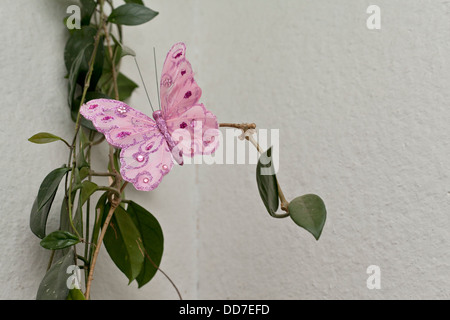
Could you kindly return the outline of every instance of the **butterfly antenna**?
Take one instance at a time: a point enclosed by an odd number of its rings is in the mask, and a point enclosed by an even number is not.
[[[159,107],[161,108],[160,94],[159,89],[158,78],[158,74],[156,60],[155,47],[153,47],[154,59],[155,74],[156,78],[156,82],[157,92]]]
[[[148,100],[150,105],[153,112],[155,111],[152,105],[147,89],[141,72],[136,58],[135,56],[134,59],[136,64],[137,70],[138,68],[139,75],[143,84],[144,89],[146,93],[147,97]]]

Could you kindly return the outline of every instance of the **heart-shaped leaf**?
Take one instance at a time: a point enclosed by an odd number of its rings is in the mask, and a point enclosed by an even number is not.
[[[64,300],[67,298],[69,291],[67,284],[67,280],[69,276],[67,272],[69,266],[75,265],[74,252],[72,247],[64,256],[54,263],[50,269],[48,270],[40,284],[37,294],[36,299],[39,300]]]
[[[74,245],[80,242],[80,239],[76,236],[70,233],[71,232],[64,231],[58,230],[60,231],[55,231],[46,236],[40,243],[41,246],[47,249],[54,250],[63,249]]]
[[[142,240],[141,234],[128,214],[121,206],[118,206],[115,211],[104,237],[103,241],[108,253],[115,264],[127,277],[130,283],[140,274],[144,260],[144,255],[139,246]],[[110,208],[109,204],[104,206],[103,218],[105,219]]]
[[[152,10],[140,4],[134,3],[127,3],[114,9],[108,17],[108,21],[116,24],[129,25],[129,26],[138,25],[145,23],[151,20],[158,15],[158,12]]]
[[[302,196],[298,197],[291,201],[288,207],[289,212],[292,219],[296,224],[310,232],[314,237],[318,240],[322,232],[326,219],[326,209],[325,205],[323,201],[319,196],[312,194],[307,194]]]
[[[142,242],[138,244],[143,247],[140,248],[144,253],[145,257],[142,269],[136,280],[138,283],[139,289],[141,287],[150,281],[156,273],[160,264],[162,258],[164,247],[164,239],[161,227],[157,219],[148,211],[131,200],[126,211],[127,211],[142,235]]]
[[[266,152],[261,155],[257,165],[256,172],[256,176],[257,184],[260,196],[267,210],[271,216],[275,215],[279,205],[279,199],[277,183],[276,177],[271,161],[271,156],[272,148],[269,148]]]

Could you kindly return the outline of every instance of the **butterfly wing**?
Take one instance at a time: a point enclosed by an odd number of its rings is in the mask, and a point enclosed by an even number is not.
[[[192,68],[185,56],[186,50],[184,43],[176,43],[169,51],[166,57],[163,67],[160,84],[161,109],[165,120],[179,116],[198,102],[201,96],[202,92],[200,88],[195,81]]]
[[[139,141],[157,134],[158,130],[154,120],[142,113],[132,108],[120,101],[108,99],[96,99],[88,102],[81,107],[80,112],[86,119],[91,120],[98,131],[104,134],[107,141],[112,145],[119,148],[125,148],[135,144]]]
[[[166,120],[168,129],[172,136],[173,140],[179,142],[176,146],[183,151],[183,155],[190,156],[213,153],[217,149],[219,142],[219,127],[216,116],[205,108],[203,104],[196,104],[183,113],[179,116],[172,118]]]
[[[194,78],[194,74],[190,63],[186,58],[186,48],[184,43],[176,43],[169,51],[164,62],[160,85],[161,107],[168,129],[171,135],[175,135],[174,140],[178,141],[180,136],[183,136],[181,147],[184,155],[192,156],[196,154],[209,154],[215,151],[218,145],[218,125],[216,117],[201,104],[198,103],[202,93],[201,89],[196,82]],[[190,139],[185,139],[189,132]]]
[[[120,156],[121,167],[120,171],[123,178],[134,185],[136,189],[144,191],[150,191],[156,188],[160,183],[163,177],[168,173],[169,173],[173,166],[172,156],[165,139],[163,135],[159,133],[148,139],[143,140],[132,146],[122,149]]]
[[[136,189],[147,191],[155,189],[161,181],[163,176],[169,172],[173,166],[172,156],[168,149],[166,141],[153,120],[144,114],[119,101],[107,99],[92,100],[85,104],[80,109],[80,113],[89,120],[91,120],[99,132],[103,133],[107,141],[112,145],[122,149],[120,157],[121,167],[120,171],[123,178],[134,185]]]

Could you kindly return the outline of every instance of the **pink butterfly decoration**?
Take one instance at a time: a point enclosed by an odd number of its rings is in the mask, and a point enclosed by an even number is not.
[[[198,103],[202,92],[194,79],[193,71],[189,62],[185,56],[186,48],[184,43],[176,43],[169,51],[164,62],[160,84],[160,90],[161,110],[153,111],[153,119],[120,101],[107,99],[100,99],[92,100],[82,106],[80,112],[86,119],[91,120],[98,131],[104,134],[108,143],[117,148],[121,148],[120,159],[121,166],[120,171],[123,178],[134,185],[136,189],[146,191],[154,190],[160,183],[163,177],[170,172],[175,162],[183,166],[183,156],[189,156],[210,154],[214,152],[218,146],[218,123],[215,115],[208,111],[203,104]]]

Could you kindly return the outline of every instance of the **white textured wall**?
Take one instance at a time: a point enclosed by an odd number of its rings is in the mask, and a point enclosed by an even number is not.
[[[319,242],[288,219],[276,220],[269,217],[259,198],[256,186],[254,165],[209,165],[177,167],[154,193],[129,192],[128,196],[152,211],[161,222],[166,240],[162,267],[177,284],[185,298],[214,299],[239,298],[270,299],[292,299],[449,298],[449,215],[450,167],[448,157],[450,82],[450,5],[445,1],[356,1],[320,1],[316,0],[252,1],[150,1],[146,4],[161,13],[155,20],[143,26],[125,28],[125,43],[136,51],[149,89],[154,92],[152,47],[156,46],[158,66],[162,65],[167,50],[174,42],[185,41],[188,47],[188,55],[203,91],[202,102],[224,122],[256,122],[259,128],[280,128],[281,158],[278,178],[288,199],[307,193],[318,193],[327,204],[328,218]],[[29,212],[38,187],[45,174],[65,161],[67,156],[63,144],[33,145],[26,141],[34,132],[47,131],[66,137],[72,135],[72,125],[66,106],[66,88],[62,55],[66,34],[61,22],[68,2],[61,0],[35,1],[2,0],[0,15],[3,25],[0,37],[3,48],[0,56],[2,113],[0,127],[2,135],[0,201],[1,205],[0,298],[33,299],[45,269],[48,255],[28,229]],[[96,273],[92,298],[175,299],[176,294],[161,274],[142,290],[130,285],[103,250]],[[366,28],[366,9],[370,3],[380,5],[382,15],[382,30],[371,31]],[[367,290],[365,269],[372,264],[379,265],[382,273],[381,290]],[[146,112],[150,111],[143,90],[139,89],[129,104]],[[123,64],[123,72],[139,82],[133,62],[129,60]],[[104,158],[104,149],[95,154],[96,160]],[[54,215],[50,225],[57,223]]]

